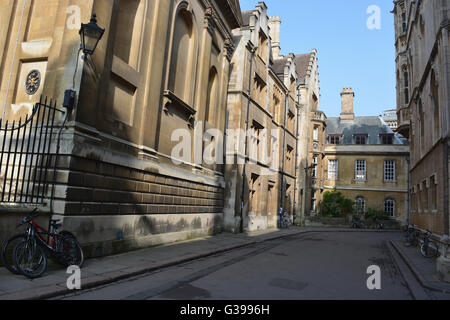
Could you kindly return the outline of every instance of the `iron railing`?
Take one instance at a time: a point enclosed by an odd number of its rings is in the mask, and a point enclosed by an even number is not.
[[[31,115],[26,114],[25,118],[11,121],[0,119],[0,162],[1,166],[0,175],[0,203],[39,204],[45,203],[50,182],[54,185],[54,179],[49,179],[52,162],[55,166],[59,148],[55,148],[55,142],[61,138],[57,133],[55,125],[58,113],[64,114],[66,112],[56,108],[56,101],[48,101],[46,97],[44,102],[41,97],[40,101],[34,105]]]

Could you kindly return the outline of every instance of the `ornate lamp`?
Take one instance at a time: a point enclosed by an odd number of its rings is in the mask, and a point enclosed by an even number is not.
[[[93,14],[91,19],[88,24],[82,24],[80,30],[81,46],[82,52],[83,50],[84,55],[92,55],[94,52],[105,31],[105,29],[100,28],[97,24],[96,14]]]
[[[88,55],[92,55],[95,50],[105,31],[105,29],[100,28],[97,24],[96,14],[93,14],[91,19],[88,24],[81,24],[81,28],[79,32],[81,40],[80,50],[83,51],[84,56],[83,59],[85,59]],[[70,111],[74,108],[76,98],[75,85],[75,79],[78,68],[78,58],[73,78],[73,84],[72,89],[65,90],[63,106]]]

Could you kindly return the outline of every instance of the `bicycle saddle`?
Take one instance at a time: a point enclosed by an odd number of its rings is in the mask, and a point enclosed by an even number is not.
[[[62,226],[61,220],[50,220],[50,224],[52,227],[59,228]]]

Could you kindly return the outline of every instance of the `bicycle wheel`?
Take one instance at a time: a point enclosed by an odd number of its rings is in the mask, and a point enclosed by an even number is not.
[[[416,247],[418,244],[418,235],[416,233],[413,233],[409,234],[407,239],[406,240],[405,246],[410,247]]]
[[[71,233],[67,231],[62,231],[59,233],[60,237],[60,243],[58,247],[59,252],[58,253],[60,263],[67,267],[72,266],[78,266],[80,269],[84,263],[84,254],[83,250],[76,237]]]
[[[46,270],[47,266],[47,258],[45,253],[41,246],[39,246],[35,241],[25,240],[16,245],[13,256],[14,262],[17,267],[18,271],[25,276],[31,279],[37,278],[41,276]]]
[[[420,250],[422,255],[426,258],[433,258],[437,256],[439,252],[437,245],[433,242],[429,242],[428,245],[422,244]]]
[[[20,242],[24,241],[26,238],[26,234],[20,234],[12,237],[5,241],[2,246],[1,255],[1,259],[3,266],[5,266],[8,270],[14,274],[20,274],[13,260],[13,252],[16,245]]]

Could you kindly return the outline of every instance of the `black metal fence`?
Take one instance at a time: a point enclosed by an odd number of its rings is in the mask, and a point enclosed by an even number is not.
[[[27,115],[22,119],[11,121],[0,119],[0,162],[1,166],[0,175],[0,203],[43,204],[49,189],[49,184],[54,182],[49,177],[52,172],[52,163],[55,163],[57,155],[57,149],[54,144],[59,137],[56,132],[55,123],[58,118],[58,113],[64,114],[65,112],[56,108],[56,102],[44,100],[41,98],[39,103],[35,104],[31,115]]]

